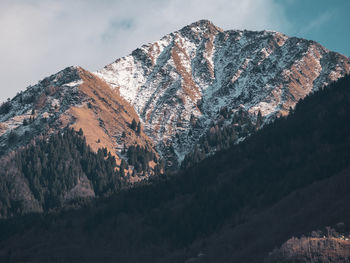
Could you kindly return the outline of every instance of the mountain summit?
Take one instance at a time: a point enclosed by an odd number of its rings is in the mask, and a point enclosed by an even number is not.
[[[79,67],[68,68],[41,81],[2,105],[0,111],[0,151],[5,154],[19,146],[27,143],[36,136],[53,132],[61,129],[67,125],[77,130],[82,128],[87,138],[87,142],[95,151],[100,147],[106,147],[117,159],[118,164],[122,159],[128,159],[124,151],[137,144],[166,162],[166,166],[176,168],[190,155],[194,153],[200,159],[230,144],[239,142],[266,123],[277,117],[287,115],[300,99],[349,73],[350,69],[349,58],[328,50],[316,42],[294,37],[289,37],[281,33],[269,31],[223,30],[207,20],[201,20],[165,36],[158,41],[144,45],[127,56],[120,58],[93,74]],[[14,133],[20,138],[10,144]]]
[[[224,108],[231,112],[236,112],[243,108],[254,121],[259,112],[267,123],[276,117],[287,115],[289,111],[301,99],[350,72],[349,58],[328,50],[316,42],[294,37],[289,37],[281,33],[268,31],[222,30],[206,20],[201,20],[165,36],[160,40],[143,46],[135,50],[128,56],[119,59],[94,73],[104,80],[134,107],[144,126],[147,134],[155,143],[160,154],[178,164],[183,160],[186,154],[192,151],[197,142],[210,128],[215,126],[222,117],[219,111]],[[226,120],[224,125],[230,125],[232,121]]]
[[[0,105],[0,225],[0,262],[7,262],[109,262],[269,262],[349,262],[350,252],[349,180],[350,166],[350,125],[348,118],[350,111],[350,59],[328,50],[315,42],[270,31],[222,30],[206,20],[201,20],[137,49],[94,73],[79,67],[69,67],[44,79]]]

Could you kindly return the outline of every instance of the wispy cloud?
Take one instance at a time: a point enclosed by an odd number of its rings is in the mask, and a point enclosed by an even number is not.
[[[301,29],[298,33],[300,35],[306,35],[312,32],[312,31],[320,29],[320,28],[328,22],[336,15],[336,11],[334,10],[329,10],[321,14],[307,24],[303,27]]]
[[[255,30],[266,29],[285,31],[289,24],[284,14],[283,6],[272,0],[137,0],[102,0],[98,1],[88,0],[2,0],[0,4],[0,75],[1,83],[0,92],[0,101],[12,96],[18,91],[23,89],[30,84],[35,84],[38,80],[63,68],[70,65],[79,65],[90,70],[95,70],[116,59],[127,54],[142,44],[158,40],[162,36],[195,21],[203,18],[212,20],[215,24],[226,29],[250,29]]]

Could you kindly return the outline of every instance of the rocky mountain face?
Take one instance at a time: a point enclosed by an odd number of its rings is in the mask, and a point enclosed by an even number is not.
[[[64,205],[72,199],[103,196],[118,191],[122,186],[123,182],[134,182],[155,174],[156,169],[160,169],[157,163],[157,156],[152,142],[143,131],[137,114],[134,110],[117,92],[112,90],[109,85],[93,74],[79,67],[69,67],[41,81],[0,106],[0,185],[0,217],[10,217],[32,212],[44,212]],[[136,157],[143,165],[134,165]],[[72,128],[78,132],[77,136],[67,127]],[[124,159],[131,159],[128,165]],[[144,157],[140,160],[140,152]]]
[[[136,144],[149,149],[153,150],[152,141],[141,130],[139,134],[129,126],[133,120],[139,122],[138,116],[132,107],[115,91],[111,90],[107,84],[93,74],[79,67],[69,67],[41,81],[2,105],[2,113],[0,117],[0,146],[3,154],[19,146],[24,145],[38,135],[49,134],[69,126],[77,130],[82,129],[88,143],[92,149],[96,151],[100,148],[105,148],[119,159],[122,147]]]
[[[143,46],[135,50],[128,56],[118,59],[95,74],[103,79],[126,100],[134,107],[145,128],[145,132],[154,141],[160,154],[177,164],[181,162],[186,154],[191,151],[201,136],[220,119],[219,110],[225,107],[234,112],[241,108],[246,109],[253,121],[260,110],[265,123],[279,116],[287,115],[290,108],[294,107],[298,100],[347,74],[350,70],[349,58],[328,50],[316,42],[294,37],[289,37],[279,32],[263,31],[258,32],[237,30],[224,31],[205,19],[185,27],[180,30],[165,36],[160,40]]]
[[[93,74],[79,67],[71,67],[41,81],[2,106],[0,118],[0,144],[3,154],[17,144],[8,144],[8,139],[14,140],[11,131],[15,131],[25,142],[43,132],[51,132],[68,125],[77,129],[83,128],[88,143],[95,150],[103,146],[116,155],[117,159],[126,158],[122,152],[123,147],[137,144],[154,152],[167,161],[167,166],[177,168],[187,155],[192,152],[202,137],[210,131],[215,133],[226,128],[235,127],[228,132],[240,130],[248,124],[258,128],[277,117],[287,115],[289,111],[300,99],[350,72],[350,63],[349,58],[330,51],[313,41],[287,36],[281,33],[268,31],[222,30],[206,20],[201,20],[163,37],[161,40],[143,46],[135,50],[129,55],[119,59]],[[245,132],[238,132],[232,141],[239,142],[251,133],[253,129],[249,129]],[[133,119],[141,123],[142,131],[140,135],[130,128]],[[243,112],[245,121],[237,121],[237,114]],[[208,152],[216,150],[215,144]]]
[[[102,257],[104,262],[155,262],[159,263],[182,262],[214,262],[218,263],[237,262],[259,263],[264,262],[349,262],[350,211],[348,207],[350,199],[350,124],[348,120],[350,112],[350,75],[298,103],[292,114],[265,127],[242,142],[216,154],[188,169],[183,170],[174,176],[155,178],[152,183],[130,188],[107,198],[96,199],[92,202],[84,202],[80,208],[73,209],[65,208],[62,212],[35,215],[0,221],[0,262],[48,262],[100,262]],[[0,180],[0,209],[4,191]],[[99,180],[92,187],[98,195]],[[57,181],[63,181],[58,174]]]
[[[326,49],[315,42],[287,36],[276,32],[224,31],[207,21],[199,21],[166,36],[157,42],[145,45],[93,74],[79,67],[70,67],[39,82],[0,106],[0,219],[0,244],[0,262],[46,261],[59,262],[113,262],[117,259],[122,262],[168,262],[268,262],[349,262],[350,236],[328,230],[327,236],[315,230],[328,226],[339,226],[341,233],[350,233],[349,193],[350,101],[350,59]],[[182,169],[174,176],[156,176],[133,188],[129,183],[164,171],[163,158],[170,169],[199,160],[208,155],[214,155],[188,169]],[[33,212],[49,212],[45,215],[19,216]],[[273,124],[250,136],[253,132],[274,120]],[[227,151],[214,152],[227,146]],[[300,236],[309,232],[311,237]],[[90,202],[92,197],[102,197]],[[275,119],[290,114],[287,118]]]

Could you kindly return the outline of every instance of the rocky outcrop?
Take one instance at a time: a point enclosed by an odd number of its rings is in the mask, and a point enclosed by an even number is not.
[[[328,50],[316,42],[294,37],[289,37],[281,33],[269,31],[223,30],[205,20],[201,20],[163,37],[161,40],[143,46],[135,50],[128,56],[118,59],[95,73],[105,81],[134,107],[145,128],[145,132],[154,141],[160,154],[167,159],[172,159],[175,166],[179,164],[187,153],[192,151],[201,136],[211,127],[211,122],[217,122],[220,116],[217,111],[226,106],[230,111],[236,111],[242,107],[250,113],[251,118],[255,118],[260,110],[265,123],[279,116],[287,115],[290,108],[294,107],[298,100],[350,72],[350,63],[347,57]],[[196,128],[191,124],[196,120]]]
[[[49,133],[68,125],[78,130],[82,128],[89,144],[95,151],[104,146],[119,159],[125,157],[121,151],[126,147],[136,144],[148,149],[167,161],[168,167],[178,168],[187,154],[194,151],[201,138],[208,135],[211,129],[237,130],[237,119],[223,119],[221,112],[226,112],[228,116],[233,116],[237,112],[243,112],[247,121],[259,127],[279,116],[287,115],[289,111],[300,99],[350,72],[349,58],[328,50],[317,43],[313,41],[287,36],[281,33],[269,31],[223,30],[206,20],[201,20],[165,36],[161,40],[145,45],[135,50],[128,56],[119,59],[93,74],[79,67],[70,67],[41,81],[36,85],[30,87],[2,106],[0,110],[0,151],[5,154],[20,145],[25,145],[34,137],[44,133]],[[133,119],[142,123],[140,134],[130,128]],[[249,135],[251,128],[247,132],[239,133],[234,139],[237,143]],[[216,150],[214,145],[209,153]]]

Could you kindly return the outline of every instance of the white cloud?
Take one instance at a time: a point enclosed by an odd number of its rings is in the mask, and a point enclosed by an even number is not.
[[[146,1],[138,0],[95,0],[59,0],[2,0],[0,4],[0,77],[1,81],[0,92],[0,101],[13,96],[19,91],[45,77],[71,65],[79,65],[89,70],[95,70],[130,52],[142,44],[158,40],[162,36],[200,19],[208,19],[224,29],[250,29],[254,30],[267,29],[279,31],[286,31],[289,25],[284,13],[284,8],[273,0],[150,0]]]

